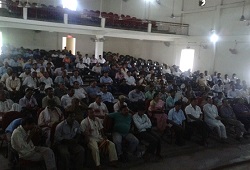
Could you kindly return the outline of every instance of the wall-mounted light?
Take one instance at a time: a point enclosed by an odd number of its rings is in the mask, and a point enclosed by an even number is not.
[[[219,40],[219,36],[217,35],[215,30],[212,30],[211,32],[210,41],[214,43],[215,43]]]

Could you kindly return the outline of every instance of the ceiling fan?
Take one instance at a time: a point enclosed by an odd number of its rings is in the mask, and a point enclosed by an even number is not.
[[[170,17],[170,18],[174,19],[175,18],[182,17],[180,16],[175,16],[174,12],[175,4],[175,0],[173,0],[172,13]]]

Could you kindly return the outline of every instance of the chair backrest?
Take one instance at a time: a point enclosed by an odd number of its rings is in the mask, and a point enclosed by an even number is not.
[[[114,120],[108,116],[105,116],[104,120],[103,121],[104,132],[107,133],[111,133],[113,129],[114,124]]]

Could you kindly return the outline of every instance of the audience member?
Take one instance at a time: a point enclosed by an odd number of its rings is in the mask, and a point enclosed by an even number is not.
[[[234,101],[235,103],[231,106],[233,106],[234,113],[236,114],[237,119],[243,123],[244,125],[246,130],[249,131],[250,125],[250,111],[249,107],[245,104],[243,99],[239,98]]]
[[[68,115],[66,119],[57,125],[55,131],[55,148],[58,154],[58,156],[60,160],[58,164],[58,169],[63,170],[67,170],[72,168],[73,167],[77,170],[82,170],[84,166],[85,158],[85,151],[83,147],[79,144],[78,144],[80,136],[80,127],[79,123],[75,120],[75,114],[71,112],[68,112],[67,115]],[[72,156],[75,159],[71,159]]]
[[[23,86],[36,89],[39,85],[40,81],[37,76],[37,72],[32,72],[30,76],[29,74],[24,80],[22,84]]]
[[[0,91],[0,112],[9,112],[11,110],[12,106],[14,103],[11,99],[6,99],[6,95],[5,95],[4,91]]]
[[[156,119],[157,123],[157,128],[160,132],[164,132],[167,126],[167,115],[165,113],[165,106],[164,108],[165,103],[160,99],[160,97],[159,93],[155,93],[153,97],[153,100],[151,100],[149,105],[148,112],[149,110],[148,115],[149,115],[154,118]]]
[[[123,106],[127,106],[127,105],[126,101],[125,103],[126,97],[127,96],[121,95],[118,97],[118,101],[114,104],[114,112],[119,112],[122,105]]]
[[[48,99],[48,104],[45,108],[45,109],[40,112],[38,119],[38,124],[42,129],[45,133],[46,135],[46,145],[49,146],[50,146],[51,143],[50,142],[51,130],[54,125],[60,122],[64,119],[63,113],[61,111],[57,106],[56,108],[57,104],[56,101],[52,99]]]
[[[207,140],[209,131],[209,127],[207,125],[203,120],[203,112],[202,114],[200,107],[196,104],[198,104],[198,100],[196,98],[192,98],[190,101],[190,103],[187,107],[186,105],[185,112],[186,113],[188,120],[188,125],[189,125],[191,129],[191,133],[197,129],[199,134],[200,136],[201,134],[202,139],[200,143],[203,145],[205,145],[207,144]]]
[[[86,103],[87,99],[87,92],[83,89],[85,88],[80,87],[80,85],[78,81],[75,81],[73,85],[75,96],[77,98],[81,100],[81,101],[85,101]]]
[[[73,86],[74,82],[77,81],[78,81],[81,86],[83,85],[83,82],[81,77],[80,76],[78,71],[76,70],[73,71],[73,76],[71,76],[69,82],[70,80],[70,86]]]
[[[238,120],[237,119],[235,114],[233,110],[229,104],[227,99],[223,99],[222,102],[223,103],[220,109],[219,115],[221,116],[223,122],[227,123],[225,124],[233,125],[235,127],[236,135],[236,139],[240,140],[243,136],[245,133],[245,136],[247,132],[246,129],[245,129],[243,124]]]
[[[75,118],[78,123],[82,123],[81,122],[86,116],[88,106],[82,102],[77,98],[73,98],[71,102],[71,106],[70,104],[69,106],[65,108],[66,111],[75,113]]]
[[[127,159],[127,153],[123,153],[122,144],[122,139],[125,139],[128,143],[128,149],[125,150],[129,153],[134,153],[136,152],[139,141],[130,131],[132,121],[132,117],[129,113],[127,106],[121,106],[120,111],[118,112],[110,113],[108,116],[112,118],[114,121],[113,134],[112,132],[113,142],[115,143],[117,154],[120,160],[122,161],[126,161]]]
[[[19,127],[15,129],[11,137],[11,144],[14,149],[18,152],[19,156],[19,158],[26,160],[33,161],[44,161],[46,165],[46,169],[49,170],[57,170],[56,166],[55,157],[53,151],[49,148],[45,147],[35,146],[34,145],[31,139],[38,134],[39,130],[35,125],[35,120],[32,118],[25,118],[22,122],[22,123]]]
[[[63,95],[61,98],[61,105],[64,109],[69,106],[72,102],[72,99],[75,98],[76,98],[74,88],[73,87],[69,87],[68,90],[67,94]]]
[[[42,99],[42,107],[44,108],[48,106],[49,105],[49,101],[53,100],[56,104],[56,106],[60,106],[61,102],[59,98],[60,97],[55,96],[54,93],[54,89],[50,86],[49,86],[45,88],[45,92],[47,96]]]
[[[25,91],[25,96],[19,100],[19,105],[20,105],[22,109],[35,110],[37,110],[38,104],[36,100],[33,95],[34,93],[33,89],[27,88]]]
[[[186,126],[185,128],[185,121],[186,119],[184,114],[181,108],[182,103],[178,101],[175,102],[175,107],[170,110],[168,114],[168,121],[172,126],[173,130],[174,130],[176,135],[176,139],[175,144],[179,145],[180,146],[185,145],[185,141],[184,139]]]
[[[92,108],[94,110],[95,116],[99,118],[104,119],[104,116],[108,114],[109,113],[107,107],[102,101],[102,97],[99,95],[98,95],[95,100],[95,102],[91,103],[89,106],[89,108]]]
[[[21,83],[19,78],[17,78],[17,76],[15,72],[14,71],[10,77],[6,79],[6,87],[10,94],[10,98],[17,100],[19,98],[20,92]]]
[[[88,117],[84,119],[81,123],[81,130],[84,135],[85,139],[86,137],[87,144],[90,149],[92,153],[92,156],[94,160],[96,167],[100,167],[100,153],[107,154],[109,155],[109,159],[110,163],[111,166],[115,165],[115,161],[119,160],[118,159],[116,151],[115,144],[107,139],[107,138],[104,133],[103,128],[102,122],[100,119],[96,117],[93,109],[89,107],[88,112]]]
[[[227,137],[226,129],[223,123],[221,122],[222,118],[218,115],[218,111],[215,105],[213,105],[213,101],[211,97],[207,97],[207,105],[206,103],[203,107],[205,117],[205,121],[210,128],[212,129],[216,129],[217,132],[222,142],[226,142],[224,141],[228,138]]]
[[[144,140],[149,143],[146,152],[143,157],[147,162],[150,158],[151,154],[155,155],[159,158],[161,158],[161,140],[157,133],[156,133],[151,129],[152,127],[151,121],[150,120],[145,113],[145,109],[141,108],[140,107],[137,113],[133,115],[133,120],[136,127],[138,131],[138,133],[137,135],[140,140]]]

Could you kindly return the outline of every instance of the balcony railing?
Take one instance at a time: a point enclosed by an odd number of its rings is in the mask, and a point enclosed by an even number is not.
[[[8,4],[6,8],[0,8],[0,16],[8,17],[21,18],[31,20],[35,20],[51,22],[70,24],[79,25],[91,26],[128,30],[147,32],[167,34],[188,35],[189,26],[188,24],[184,24],[167,22],[146,20],[136,19],[138,18],[123,15],[119,16],[116,14],[97,11],[89,10],[91,11],[85,10],[83,12],[73,11],[59,7],[48,6],[42,6],[44,5],[38,7],[33,5],[29,8],[23,8],[18,7],[18,4],[14,3],[12,4]]]

